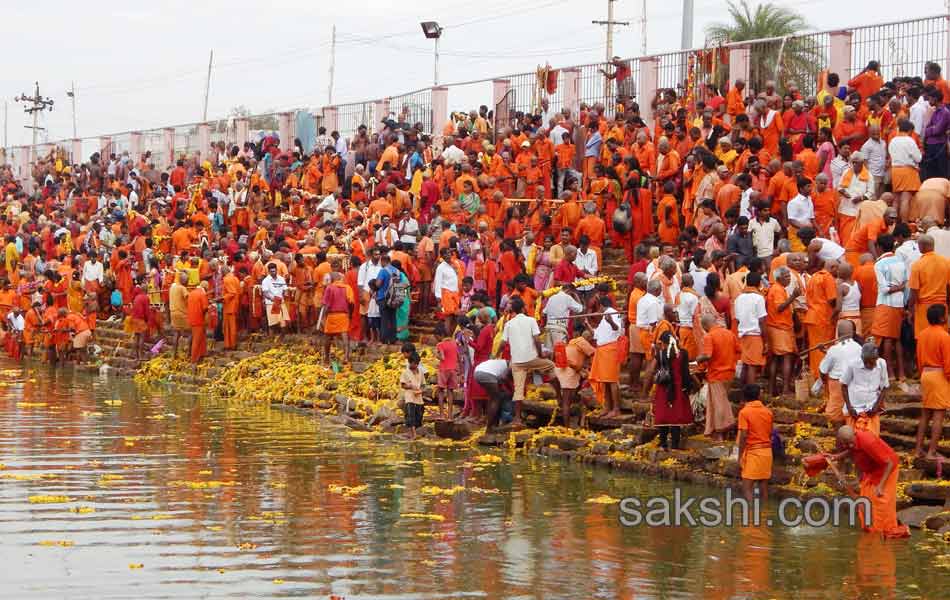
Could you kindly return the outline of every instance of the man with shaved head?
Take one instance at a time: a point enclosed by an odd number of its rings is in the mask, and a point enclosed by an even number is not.
[[[934,238],[926,233],[918,237],[917,244],[922,256],[911,267],[908,285],[910,291],[908,299],[908,311],[914,327],[916,338],[928,325],[926,316],[929,306],[936,305],[947,306],[950,301],[950,258],[934,253]]]
[[[835,324],[840,310],[838,293],[835,277],[838,261],[829,260],[824,262],[823,267],[808,280],[805,291],[805,298],[807,310],[802,320],[806,330],[807,344],[810,349],[833,339]],[[816,380],[819,376],[819,365],[824,356],[824,352],[816,348],[809,353],[810,368]]]

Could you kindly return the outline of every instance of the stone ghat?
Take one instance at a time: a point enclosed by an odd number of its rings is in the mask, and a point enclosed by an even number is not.
[[[541,386],[532,391],[523,406],[527,429],[486,435],[465,423],[436,421],[428,392],[426,422],[420,433],[424,443],[467,446],[476,444],[508,447],[549,457],[575,461],[614,470],[720,487],[739,486],[739,464],[731,457],[733,443],[717,443],[702,436],[699,425],[684,430],[684,449],[668,451],[659,448],[656,429],[645,424],[651,403],[629,395],[623,385],[624,416],[618,419],[588,417],[586,430],[574,430],[551,426],[557,416],[553,388]],[[939,522],[950,507],[950,470],[941,473],[943,480],[935,479],[939,468],[931,461],[910,458],[920,408],[919,397],[901,394],[889,396],[888,412],[882,419],[882,437],[902,454],[900,507],[907,522],[915,526],[941,524],[934,528],[950,532],[950,523]],[[791,398],[781,398],[770,402],[777,428],[786,445],[787,457],[775,463],[770,489],[776,497],[830,495],[837,493],[830,473],[812,479],[805,476],[800,466],[801,456],[833,449],[835,435],[820,410],[820,401],[812,398],[804,407]],[[284,409],[321,413],[363,435],[404,434],[401,414],[392,408],[362,409],[331,385],[294,402],[275,400],[270,403]],[[239,345],[239,350],[212,354],[198,368],[186,368],[170,375],[166,381],[187,390],[200,391],[213,383],[230,366],[275,347],[274,339],[253,335]],[[100,358],[114,373],[131,377],[138,367],[128,343],[129,337],[118,324],[101,323],[96,332],[96,343],[101,347]],[[352,371],[360,373],[400,348],[376,344],[353,350]],[[289,333],[282,342],[289,347],[314,347],[316,337]],[[950,422],[944,426],[943,453],[950,453]],[[166,344],[162,355],[170,356],[170,345]],[[739,404],[733,391],[732,403]]]

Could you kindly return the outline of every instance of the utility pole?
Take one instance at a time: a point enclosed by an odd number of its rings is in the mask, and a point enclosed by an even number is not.
[[[73,132],[73,137],[74,139],[78,138],[77,130],[76,109],[75,83],[73,80],[71,83],[71,89],[67,92],[67,96],[71,98],[72,110]]]
[[[210,52],[209,60],[204,98],[203,114],[202,118],[202,122],[206,122],[207,118],[208,104],[209,100],[210,84],[213,60],[213,48]]]
[[[616,0],[607,0],[607,20],[592,20],[592,24],[601,25],[606,25],[606,62],[611,64],[613,57],[613,26],[618,25],[629,26],[631,23],[624,21],[614,21],[613,5]],[[605,97],[610,103],[611,92],[611,80],[605,78]]]
[[[4,148],[8,148],[8,102],[4,101]]]
[[[641,27],[641,56],[647,56],[647,4],[646,0],[643,0],[642,5],[642,12],[640,21]]]
[[[26,125],[25,128],[32,129],[32,146],[31,150],[34,162],[37,158],[36,150],[38,130],[43,129],[38,126],[38,117],[40,112],[47,110],[53,111],[54,99],[41,97],[38,82],[36,82],[34,95],[32,97],[22,94],[14,100],[25,104],[24,112],[32,115],[33,121],[33,126]]]
[[[329,71],[328,100],[328,105],[332,107],[333,101],[333,88],[334,82],[335,60],[336,38],[336,27],[334,23],[332,28],[331,45],[331,49]]]
[[[694,0],[683,0],[682,28],[681,31],[681,49],[684,50],[690,49],[692,45],[693,22],[694,8]]]

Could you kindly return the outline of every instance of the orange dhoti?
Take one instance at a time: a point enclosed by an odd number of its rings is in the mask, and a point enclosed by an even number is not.
[[[198,363],[207,353],[207,338],[205,326],[203,324],[199,326],[191,326],[191,363]]]
[[[628,336],[630,341],[629,346],[629,354],[645,354],[645,348],[641,337],[640,336],[640,329],[634,325],[630,325],[628,329],[629,333]]]
[[[771,447],[762,447],[758,448],[747,448],[740,459],[741,475],[741,479],[754,480],[767,480],[771,478],[773,457]]]
[[[806,325],[808,338],[808,347],[812,347],[834,339],[834,323],[820,323]],[[813,377],[817,379],[820,375],[819,370],[820,361],[825,357],[825,352],[820,350],[812,350],[809,354],[809,364]]]
[[[846,215],[838,212],[838,230],[840,245],[845,246],[850,238],[855,226],[857,218],[856,216]]]
[[[652,340],[652,333],[650,329],[642,328],[637,328],[637,334],[639,338],[639,347],[643,347],[643,352],[646,361],[652,361],[654,354]]]
[[[692,327],[680,327],[678,337],[679,345],[681,350],[686,351],[690,359],[693,360],[699,355],[699,346],[697,338]]]
[[[870,332],[873,325],[875,309],[875,307],[865,307],[860,309],[861,332]]]
[[[883,305],[878,305],[875,309],[874,320],[869,334],[878,339],[884,338],[899,339],[904,315],[904,309],[900,308]]]
[[[838,323],[844,320],[852,322],[855,330],[855,334],[861,336],[863,329],[863,325],[860,311],[842,311],[839,315]]]
[[[927,216],[933,217],[937,223],[942,223],[944,219],[944,215],[946,200],[942,193],[936,190],[922,190],[918,191],[910,203],[910,213],[909,218],[912,220],[917,220]]]
[[[708,382],[708,393],[706,407],[706,417],[704,435],[709,435],[716,432],[723,432],[731,428],[735,423],[731,405],[728,399],[728,382],[724,381]]]
[[[443,316],[455,315],[460,309],[460,292],[443,289],[441,296],[441,305]]]
[[[868,431],[880,436],[880,419],[879,415],[860,414],[857,418],[849,416],[851,415],[845,417],[845,423],[857,431]]]
[[[839,424],[845,421],[844,410],[844,403],[841,381],[828,377],[828,396],[825,408],[825,414],[831,423],[835,424]]]
[[[596,348],[592,361],[589,378],[598,403],[603,405],[605,401],[606,384],[619,384],[619,377],[620,367],[625,357],[619,356],[620,343],[616,341]]]
[[[223,346],[226,349],[235,349],[237,345],[237,313],[223,313],[222,324]]]
[[[927,309],[934,304],[923,304],[919,302],[915,305],[914,322],[914,327],[915,339],[919,337],[922,331],[927,328],[929,324],[926,315]]]
[[[741,362],[746,365],[753,366],[765,366],[764,344],[761,335],[747,335],[739,338],[741,353]]]
[[[794,354],[797,350],[797,346],[793,330],[789,329],[782,329],[771,326],[766,326],[766,333],[769,349],[769,353],[774,356],[781,356],[790,354]]]
[[[876,489],[878,484],[872,482],[869,477],[862,478],[860,482],[860,496],[868,499],[871,505],[870,526],[865,526],[863,511],[859,510],[862,525],[865,531],[882,534],[886,538],[901,538],[911,536],[908,527],[899,523],[897,516],[897,486],[899,479],[899,466],[895,465],[888,478],[883,484],[883,496],[878,496]]]
[[[891,184],[893,193],[904,192],[918,192],[921,183],[918,169],[910,166],[891,167]]]
[[[348,313],[342,312],[334,312],[326,315],[326,319],[324,325],[324,333],[327,335],[337,335],[349,332],[349,317]]]
[[[127,324],[127,332],[135,334],[145,334],[148,329],[148,325],[146,320],[132,317],[129,317]]]
[[[936,367],[923,367],[921,377],[922,406],[926,409],[937,410],[946,410],[950,409],[950,385],[942,368]]]

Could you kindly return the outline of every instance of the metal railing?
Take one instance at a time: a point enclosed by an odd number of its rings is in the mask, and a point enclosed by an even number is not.
[[[780,93],[795,85],[805,95],[816,93],[818,72],[832,63],[832,37],[836,34],[850,34],[850,67],[840,74],[843,82],[858,72],[871,60],[879,60],[884,80],[899,76],[923,76],[924,62],[938,62],[946,75],[950,53],[950,38],[947,14],[830,31],[808,32],[793,36],[728,43],[714,48],[697,48],[645,57],[656,63],[658,89],[669,88],[693,101],[705,99],[704,83],[714,83],[722,89],[730,83],[730,50],[748,48],[746,69],[750,91],[762,91],[767,80],[775,80]],[[556,87],[540,80],[535,71],[445,85],[449,90],[449,109],[470,109],[484,103],[496,111],[496,125],[506,126],[517,113],[536,112],[543,97],[549,101],[549,112],[559,110],[569,97],[586,105],[602,104],[611,116],[619,93],[634,95],[641,104],[652,101],[639,89],[642,58],[627,59],[631,74],[622,85],[605,79],[600,69],[613,71],[614,67],[603,62],[557,68]],[[336,105],[336,129],[349,138],[361,124],[376,130],[377,107],[388,101],[389,111],[399,121],[422,124],[423,131],[439,135],[443,123],[434,123],[432,89],[423,89],[377,101],[363,101]],[[200,146],[199,123],[173,126],[173,149],[168,157],[165,127],[141,131],[140,151],[151,151],[157,167],[167,168],[175,158],[209,150]],[[211,121],[209,143],[241,144],[233,118]],[[254,139],[264,133],[278,132],[278,113],[249,115],[248,137]],[[322,118],[300,108],[291,123],[291,141],[297,132],[310,139],[310,126],[318,127]],[[132,150],[131,132],[112,133],[108,152],[117,154]],[[502,102],[495,106],[491,94],[492,80],[509,80],[509,91]],[[6,163],[16,165],[28,147],[7,148]],[[39,149],[57,145],[74,161],[72,139],[43,144]],[[100,149],[99,136],[82,138],[83,154],[88,155],[88,148]],[[576,78],[576,90],[567,91],[568,71]]]

